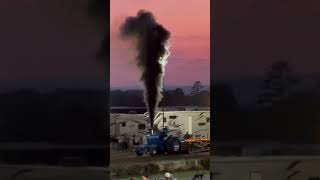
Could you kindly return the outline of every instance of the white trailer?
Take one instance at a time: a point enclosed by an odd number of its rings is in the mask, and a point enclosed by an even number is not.
[[[141,136],[147,132],[147,128],[148,120],[143,114],[110,114],[110,136],[117,137],[117,136],[126,134],[130,136],[135,135],[141,135]]]
[[[187,133],[196,136],[202,136],[206,137],[210,139],[210,111],[165,111],[163,117],[163,112],[158,112],[156,116],[154,121],[154,125],[159,129],[163,128],[164,127],[168,127],[171,132],[176,132],[177,134],[181,134],[183,135]]]
[[[165,111],[163,119],[163,112],[158,111],[155,116],[154,125],[159,129],[164,127],[168,127],[170,132],[175,135],[182,136],[187,133],[192,134],[196,136],[204,136],[210,139],[210,111]],[[143,114],[110,114],[110,136],[116,136],[126,134],[130,136],[134,135],[139,136],[147,133],[151,127],[149,122],[148,113]]]

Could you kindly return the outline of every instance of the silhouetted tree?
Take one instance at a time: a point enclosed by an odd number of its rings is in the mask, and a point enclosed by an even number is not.
[[[320,104],[320,95],[316,93],[306,92],[297,92],[275,103],[272,108],[267,110],[262,114],[260,114],[261,120],[266,125],[265,130],[267,136],[271,137],[275,140],[280,141],[286,143],[320,143],[318,133],[320,126],[319,120],[320,114],[318,108]]]
[[[180,88],[178,88],[174,90],[173,94],[177,97],[183,97],[185,95],[182,89]]]
[[[190,96],[191,95],[194,95],[199,92],[200,92],[203,87],[204,87],[200,81],[196,81],[192,87],[191,92]]]
[[[239,117],[238,110],[238,104],[233,92],[233,91],[230,87],[225,84],[216,84],[213,88],[213,109],[210,110],[213,111],[212,124],[213,129],[212,131],[214,135],[213,138],[214,139],[218,141],[225,140],[232,140],[237,139],[240,137],[241,127],[241,118]]]
[[[258,96],[257,103],[258,106],[271,106],[274,102],[279,100],[284,97],[289,95],[298,81],[296,77],[293,74],[291,70],[287,61],[277,61],[271,65],[270,69],[266,74],[265,80],[262,83],[260,95]]]
[[[161,101],[159,106],[163,106],[163,102],[164,102],[165,106],[198,106],[209,107],[210,105],[210,92],[206,90],[198,93],[193,96],[189,96],[184,94],[183,90],[180,88],[178,88],[174,90],[168,90],[164,91],[164,96],[162,101]],[[111,100],[110,102],[111,106],[118,106],[139,107],[144,107],[145,105],[144,101],[143,100],[143,91],[141,90],[129,90],[127,91],[115,90],[110,92],[110,96]]]

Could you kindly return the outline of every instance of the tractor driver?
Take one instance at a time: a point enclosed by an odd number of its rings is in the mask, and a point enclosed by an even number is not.
[[[187,131],[184,137],[185,139],[189,139],[191,137]]]

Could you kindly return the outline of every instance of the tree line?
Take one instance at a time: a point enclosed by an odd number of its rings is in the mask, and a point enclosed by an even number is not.
[[[270,67],[261,83],[260,92],[256,99],[256,103],[248,107],[244,107],[237,102],[233,89],[226,84],[215,84],[213,91],[214,104],[213,105],[214,110],[213,117],[213,138],[217,141],[240,140],[255,140],[260,142],[267,141],[274,141],[282,143],[320,143],[318,132],[320,125],[319,121],[320,113],[318,109],[320,102],[319,87],[306,88],[301,77],[299,78],[291,69],[287,61],[275,61]]]
[[[68,90],[61,90],[45,93],[41,93],[34,89],[23,89],[14,92],[4,93],[0,94],[0,141],[21,142],[37,141],[38,142],[69,143],[90,143],[101,143],[105,144],[106,136],[106,93],[102,91]]]
[[[206,107],[210,107],[210,92],[205,90],[197,93],[193,95],[186,95],[181,88],[178,88],[174,90],[168,90],[163,93],[163,98],[161,102],[160,101],[160,106],[168,106],[166,107],[173,106],[193,106]],[[110,92],[110,105],[113,106],[118,106],[139,107],[144,107],[145,105],[143,97],[143,90],[115,90]]]

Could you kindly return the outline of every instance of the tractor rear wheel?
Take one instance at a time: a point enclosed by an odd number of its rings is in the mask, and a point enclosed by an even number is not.
[[[180,142],[178,137],[170,137],[167,141],[165,147],[166,145],[166,149],[167,153],[171,154],[178,153],[180,150]]]
[[[188,154],[190,153],[190,147],[189,143],[185,142],[182,142],[180,143],[181,147],[181,153]]]

